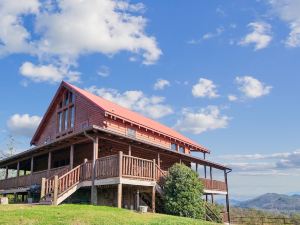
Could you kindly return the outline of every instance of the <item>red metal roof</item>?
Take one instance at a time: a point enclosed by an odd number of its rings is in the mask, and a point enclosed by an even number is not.
[[[209,150],[174,130],[162,124],[148,118],[138,113],[132,111],[126,108],[112,102],[101,97],[95,95],[85,90],[79,88],[75,86],[63,81],[63,85],[68,87],[79,93],[91,101],[106,112],[120,118],[124,120],[147,128],[156,132],[185,143],[191,145],[196,148],[199,148],[194,150],[200,150],[204,152],[209,152]]]

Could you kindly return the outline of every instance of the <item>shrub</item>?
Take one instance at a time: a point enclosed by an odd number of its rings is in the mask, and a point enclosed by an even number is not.
[[[204,201],[202,199],[203,192],[203,188],[202,184],[198,178],[198,175],[188,167],[182,164],[175,164],[170,168],[169,173],[166,179],[164,190],[165,191],[164,200],[165,210],[168,214],[194,218],[199,218],[203,219],[205,211]]]

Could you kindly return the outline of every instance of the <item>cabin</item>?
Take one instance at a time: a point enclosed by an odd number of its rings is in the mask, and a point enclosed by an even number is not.
[[[0,195],[14,195],[15,201],[32,202],[56,205],[63,203],[80,203],[84,202],[96,205],[105,205],[132,209],[136,209],[145,204],[151,212],[159,211],[160,204],[163,194],[163,183],[170,167],[176,163],[182,163],[196,171],[204,186],[204,200],[214,202],[214,195],[223,195],[226,199],[226,206],[224,212],[224,221],[229,221],[229,200],[227,176],[231,169],[221,164],[207,160],[206,156],[211,153],[207,148],[170,128],[155,121],[63,81],[60,85],[44,116],[31,140],[32,148],[4,159],[0,161],[0,169],[5,172],[0,181]],[[220,171],[223,177],[217,180],[213,176],[213,171]]]

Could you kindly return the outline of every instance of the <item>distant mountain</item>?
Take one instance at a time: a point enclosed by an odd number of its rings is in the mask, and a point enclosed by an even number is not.
[[[244,208],[253,208],[266,210],[277,211],[285,211],[283,212],[292,211],[300,211],[300,195],[296,194],[292,195],[288,195],[272,193],[269,193],[262,195],[253,199],[241,202],[234,206]]]
[[[230,199],[230,206],[235,206],[241,203],[241,201],[234,199]],[[221,198],[223,199],[217,199],[216,202],[221,205],[226,205],[226,199]]]

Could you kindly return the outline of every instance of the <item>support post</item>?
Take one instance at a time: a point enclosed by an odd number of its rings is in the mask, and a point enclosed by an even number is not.
[[[118,188],[117,199],[118,197],[117,202],[117,207],[120,208],[122,207],[122,183],[120,183],[118,184]]]
[[[128,151],[128,155],[131,156],[131,145],[129,143]]]
[[[98,159],[98,151],[99,141],[98,137],[95,137],[93,140],[93,151],[92,168],[92,179],[91,196],[91,203],[94,205],[98,204],[97,203],[97,187],[95,185],[95,174],[96,166],[95,168],[96,162],[97,157]]]
[[[52,157],[52,152],[49,152],[48,155],[48,164],[47,171],[48,169],[47,173],[49,177],[51,167]]]
[[[213,189],[213,185],[212,174],[212,167],[210,165],[210,179],[211,185],[211,189]]]
[[[206,179],[207,177],[207,168],[205,164],[204,166],[204,175]],[[206,158],[206,153],[204,153],[204,161]]]
[[[8,166],[6,166],[5,177],[5,179],[8,179]]]
[[[31,163],[30,174],[34,173],[33,172],[34,162],[34,157],[31,157]]]
[[[214,204],[214,194],[211,194],[211,203]]]
[[[139,189],[137,189],[136,198],[136,208],[137,206],[136,210],[139,210],[139,201],[140,203],[139,196]]]
[[[19,177],[20,167],[20,162],[18,160],[17,165],[17,177]]]
[[[54,186],[53,201],[53,205],[57,205],[58,195],[58,177],[56,174],[54,177]]]
[[[230,224],[231,221],[230,216],[230,209],[229,200],[228,187],[228,183],[227,174],[226,170],[224,170],[224,174],[226,187],[227,192],[226,197],[226,208],[228,216],[228,223]]]
[[[153,186],[152,191],[152,212],[155,213],[155,200],[156,188],[157,187]]]
[[[74,145],[71,145],[70,148],[70,169],[73,169],[74,161]]]
[[[123,159],[122,161],[123,157],[123,152],[121,151],[119,151],[119,161],[118,159],[119,163],[119,175],[120,179],[122,176],[122,163]]]
[[[160,153],[158,153],[157,156],[157,162],[159,169],[160,167],[160,162],[161,164],[160,159]]]
[[[196,163],[196,172],[198,177],[199,177],[198,170],[198,163]]]
[[[153,169],[152,167],[153,171],[152,174],[153,172],[153,178],[154,182],[156,179],[156,161],[157,160],[153,159]]]
[[[45,196],[45,186],[46,178],[42,178],[41,183],[41,190],[40,199],[43,199]]]

